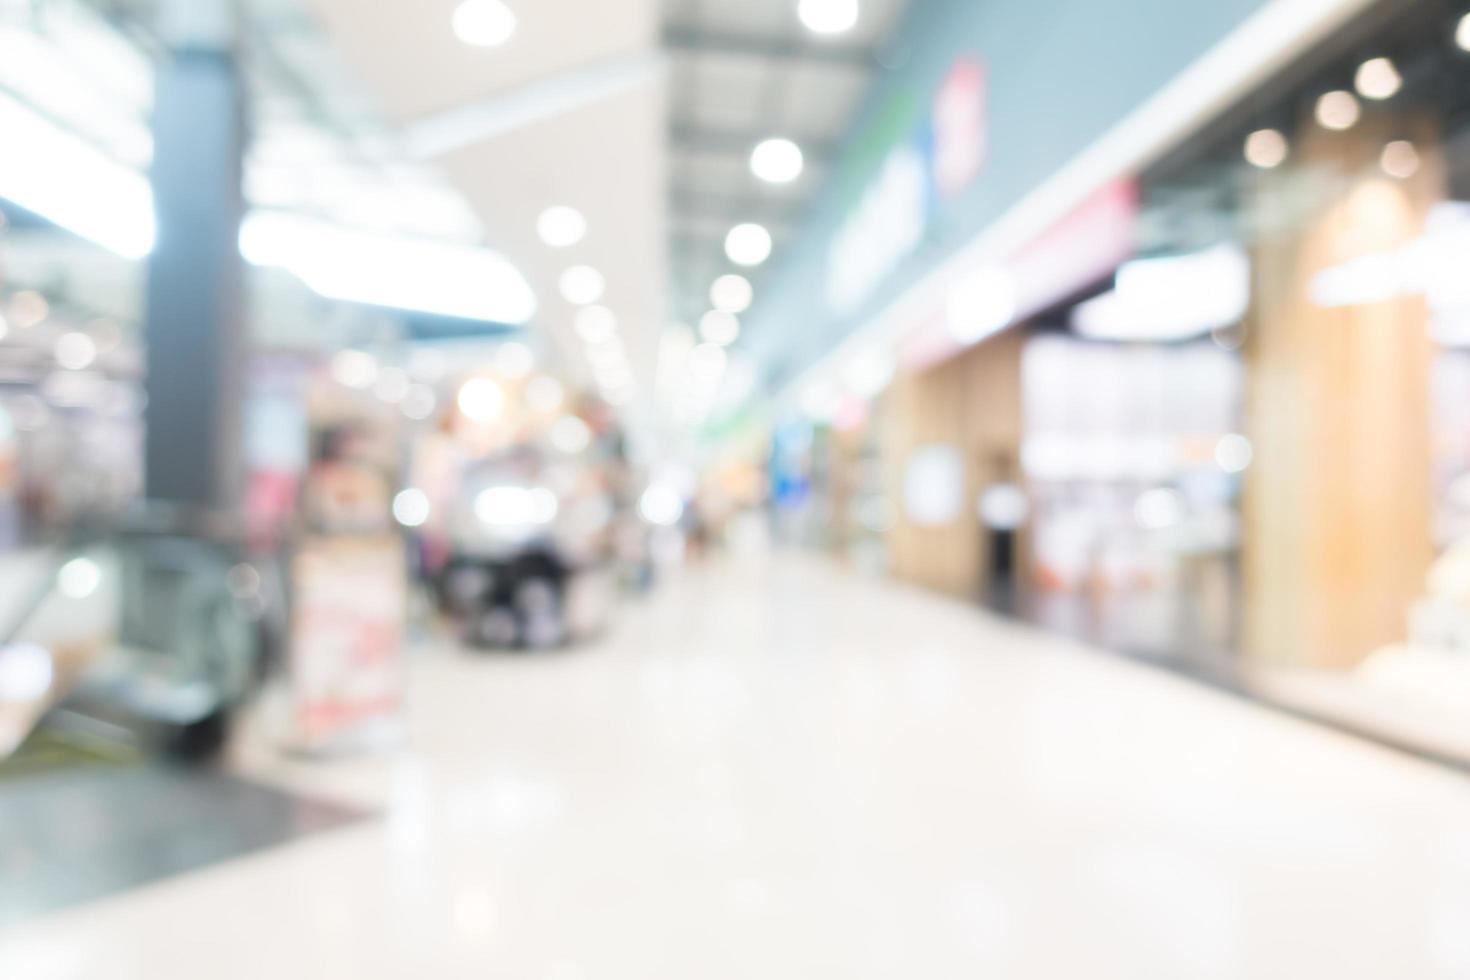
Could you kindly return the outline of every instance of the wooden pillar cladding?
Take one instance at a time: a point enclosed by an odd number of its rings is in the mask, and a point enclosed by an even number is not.
[[[1444,197],[1444,177],[1434,132],[1424,126],[1412,127],[1421,158],[1418,173],[1403,179],[1389,178],[1378,166],[1384,144],[1403,137],[1405,128],[1370,118],[1348,133],[1327,133],[1308,123],[1292,165],[1261,177],[1252,206],[1261,225],[1269,229],[1255,254],[1256,308],[1247,354],[1249,367],[1248,426],[1257,452],[1247,487],[1244,541],[1246,654],[1256,666],[1350,668],[1383,644],[1403,640],[1408,607],[1421,592],[1432,555],[1432,475],[1429,313],[1422,297],[1399,295],[1359,305],[1327,306],[1313,300],[1312,285],[1322,271],[1363,256],[1390,252],[1421,236],[1429,208]],[[1319,195],[1304,203],[1303,191]]]
[[[889,540],[893,571],[898,578],[959,597],[973,598],[982,594],[988,585],[985,572],[989,562],[986,535],[979,522],[974,504],[982,488],[999,479],[1017,480],[1022,433],[1021,356],[1025,332],[1017,329],[992,339],[930,370],[897,378],[886,404],[887,495],[895,510]],[[905,477],[914,452],[933,445],[953,446],[961,452],[965,465],[964,505],[954,523],[942,527],[920,526],[911,520],[905,509]]]

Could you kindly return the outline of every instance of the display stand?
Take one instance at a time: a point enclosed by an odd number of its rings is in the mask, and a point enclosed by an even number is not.
[[[291,602],[289,669],[291,696],[291,748],[310,754],[331,754],[383,747],[401,738],[404,680],[402,651],[407,604],[404,544],[395,536],[314,534],[303,538],[290,560]]]

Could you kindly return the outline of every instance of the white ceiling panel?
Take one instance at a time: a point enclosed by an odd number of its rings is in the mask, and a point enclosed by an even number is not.
[[[516,33],[509,43],[497,48],[475,48],[459,42],[451,27],[457,0],[308,0],[350,65],[371,87],[389,118],[400,122],[453,107],[552,74],[655,46],[658,38],[658,12],[655,0],[508,0],[519,21]]]

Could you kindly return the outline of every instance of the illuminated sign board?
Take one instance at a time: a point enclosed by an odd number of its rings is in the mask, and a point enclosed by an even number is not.
[[[921,245],[942,200],[960,195],[977,180],[987,155],[986,74],[983,63],[964,58],[956,64],[938,90],[929,113],[913,136],[891,149],[850,216],[836,234],[828,254],[826,291],[830,308],[841,315],[856,312],[898,265]]]

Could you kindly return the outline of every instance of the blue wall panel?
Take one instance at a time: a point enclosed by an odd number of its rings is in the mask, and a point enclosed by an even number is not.
[[[1006,212],[1008,208],[1073,159],[1260,8],[1268,0],[916,0],[884,60],[903,64],[880,75],[849,136],[833,173],[796,238],[781,252],[762,285],[760,302],[747,319],[748,344],[777,384],[802,370]],[[977,57],[988,66],[989,155],[982,173],[966,193],[947,203],[931,225],[926,242],[878,285],[860,309],[844,316],[832,312],[826,296],[827,255],[833,239],[895,140],[913,132],[928,113],[938,87],[959,57]]]

